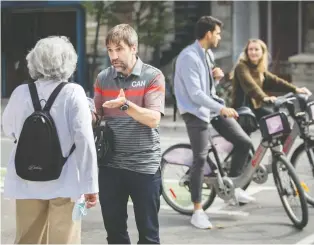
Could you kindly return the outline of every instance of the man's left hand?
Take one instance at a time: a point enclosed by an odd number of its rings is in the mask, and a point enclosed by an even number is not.
[[[219,67],[215,67],[212,71],[214,79],[219,81],[220,80],[224,77],[224,73],[223,72]]]
[[[102,106],[108,108],[120,108],[126,101],[125,94],[123,89],[121,89],[119,94],[117,98],[113,100],[106,101]]]
[[[296,93],[301,94],[311,95],[312,94],[311,91],[310,91],[305,87],[301,87],[303,88],[298,88],[296,89]]]

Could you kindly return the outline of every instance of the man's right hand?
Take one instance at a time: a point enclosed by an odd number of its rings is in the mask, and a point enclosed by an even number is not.
[[[89,208],[93,207],[95,206],[97,202],[97,198],[98,194],[96,193],[92,194],[85,194],[84,197],[85,195],[86,207]]]
[[[277,99],[277,97],[273,96],[269,96],[271,97],[264,97],[263,100],[265,102],[269,102],[274,103]]]
[[[220,111],[220,115],[224,117],[228,117],[237,118],[238,116],[238,114],[236,110],[232,108],[223,107]]]

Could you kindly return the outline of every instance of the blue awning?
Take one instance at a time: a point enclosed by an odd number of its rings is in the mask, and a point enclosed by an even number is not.
[[[81,6],[81,1],[1,1],[1,8],[38,8],[53,7],[72,6]]]

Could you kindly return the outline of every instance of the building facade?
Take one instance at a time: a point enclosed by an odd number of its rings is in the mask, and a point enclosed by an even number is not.
[[[294,83],[299,86],[306,86],[314,91],[314,85],[311,81],[314,76],[314,2],[310,1],[255,1],[249,2],[235,1],[233,4],[233,62],[235,62],[243,47],[249,38],[260,38],[267,44],[270,54],[270,69],[276,74]]]
[[[1,94],[2,98],[8,98],[17,86],[25,82],[30,80],[26,64],[25,58],[29,50],[34,47],[37,41],[41,38],[53,35],[63,35],[69,37],[77,52],[79,57],[74,80],[86,88],[85,33],[85,10],[79,1],[2,1],[1,4],[1,88]]]
[[[270,54],[270,69],[275,73],[294,82],[309,81],[314,75],[314,1],[218,1],[168,1],[165,7],[173,13],[167,21],[167,26],[171,27],[171,31],[165,34],[164,39],[156,54],[160,56],[159,64],[154,64],[163,71],[168,79],[172,79],[172,61],[183,48],[194,41],[194,23],[203,15],[212,15],[223,21],[224,25],[222,35],[222,40],[218,48],[214,50],[217,64],[228,74],[239,56],[249,38],[260,38],[267,44]],[[1,4],[2,17],[1,71],[2,97],[9,97],[14,88],[25,80],[25,73],[22,62],[27,52],[39,38],[49,35],[64,35],[69,36],[79,55],[78,68],[74,79],[88,91],[92,89],[93,78],[88,73],[92,62],[96,32],[95,16],[89,16],[81,1],[43,1],[39,2],[31,1],[16,2],[8,1]],[[110,26],[101,25],[98,37],[98,56],[97,60],[98,70],[110,65],[105,49],[104,40]],[[120,16],[122,22],[135,25],[138,11],[136,4],[125,1],[124,5],[130,10]],[[153,63],[156,50],[151,46],[145,45],[140,42],[139,53],[144,62]]]

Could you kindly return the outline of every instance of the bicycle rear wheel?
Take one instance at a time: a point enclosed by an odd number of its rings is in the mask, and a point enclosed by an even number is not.
[[[272,165],[273,172],[273,176],[278,193],[281,201],[288,216],[293,223],[295,227],[299,229],[303,229],[307,225],[308,221],[308,208],[306,198],[302,187],[294,169],[291,163],[287,161],[286,157],[282,156],[276,157],[277,161],[274,161]],[[299,200],[300,206],[300,215],[297,215],[296,211],[293,210],[290,202],[289,204],[289,198],[295,198]],[[289,180],[284,180],[284,173],[289,177]]]
[[[164,153],[162,159],[161,166],[162,188],[162,196],[168,205],[176,211],[182,214],[187,215],[192,215],[194,208],[193,204],[191,200],[190,185],[189,172],[190,174],[190,167],[192,166],[193,156],[192,150],[190,144],[177,144],[167,149]],[[214,200],[216,195],[214,188],[204,183],[202,190],[202,203],[203,211],[210,207]],[[209,173],[210,170],[208,165],[205,165],[204,172],[204,176]]]
[[[305,191],[305,195],[307,199],[308,203],[314,206],[314,168],[312,164],[311,165],[311,161],[314,161],[314,141],[311,141],[307,150],[304,143],[303,143],[297,147],[295,151],[293,153],[291,158],[291,162],[295,169],[297,174],[300,179],[301,183],[302,186]]]

